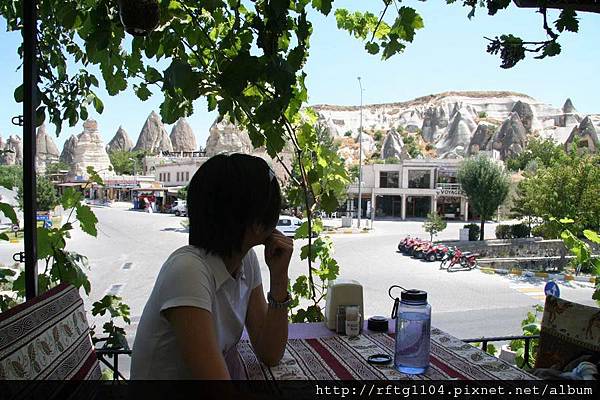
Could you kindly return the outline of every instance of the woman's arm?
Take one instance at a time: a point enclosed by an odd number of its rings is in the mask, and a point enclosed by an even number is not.
[[[257,355],[261,361],[270,366],[276,365],[282,358],[288,338],[288,312],[287,308],[280,309],[268,307],[261,284],[252,291],[250,298],[246,320],[247,328],[252,345]],[[272,295],[276,301],[283,301],[287,294],[287,287],[282,296],[278,297],[273,291]]]
[[[253,290],[250,298],[246,321],[249,335],[253,346],[257,354],[264,363],[271,366],[277,364],[282,358],[288,338],[288,308],[274,308],[268,307],[261,284]],[[275,229],[265,242],[265,260],[270,272],[270,294],[276,302],[284,302],[288,295],[288,270],[293,248],[293,240],[284,236],[281,232]]]
[[[190,372],[193,379],[210,380],[226,380],[231,379],[225,362],[219,347],[214,327],[211,312],[200,308],[187,306],[168,308],[162,312],[171,325],[175,333],[180,352]]]

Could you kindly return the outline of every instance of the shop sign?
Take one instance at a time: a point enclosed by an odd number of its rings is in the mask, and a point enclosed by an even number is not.
[[[438,188],[437,191],[437,195],[440,196],[461,196],[464,194],[461,188],[451,187],[447,188]]]

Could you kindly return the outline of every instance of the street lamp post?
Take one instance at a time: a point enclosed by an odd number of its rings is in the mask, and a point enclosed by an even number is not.
[[[361,77],[359,75],[358,79],[360,90],[360,116],[359,133],[358,137],[359,141],[359,171],[358,194],[358,213],[357,228],[360,228],[361,224],[361,220],[362,206],[361,202],[362,198],[362,129],[363,131],[362,124],[362,116],[363,98],[362,93],[363,95],[363,90],[361,81]]]

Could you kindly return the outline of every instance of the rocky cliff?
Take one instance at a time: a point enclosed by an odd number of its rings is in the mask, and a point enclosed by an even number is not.
[[[109,157],[106,151],[105,146],[98,131],[98,126],[96,121],[92,120],[86,120],[83,125],[84,129],[82,133],[78,135],[72,153],[72,157],[71,168],[68,176],[72,179],[79,177],[84,179],[88,178],[87,169],[88,165],[92,167],[102,176],[108,176],[113,175],[112,169]]]
[[[133,149],[134,151],[145,150],[153,154],[157,154],[163,151],[173,151],[173,146],[164,126],[158,114],[153,110],[148,117],[140,133],[136,144]]]
[[[130,151],[133,147],[133,143],[125,130],[120,125],[115,135],[108,144],[106,148],[107,152],[124,151]]]
[[[565,143],[572,131],[583,120],[569,98],[561,108],[542,103],[527,95],[513,92],[486,91],[472,92],[448,92],[427,96],[404,102],[366,105],[362,110],[363,127],[370,134],[374,136],[377,131],[386,132],[392,128],[421,137],[428,147],[434,149],[424,156],[439,157],[462,157],[483,150],[497,149],[503,159],[522,148],[529,135],[538,135],[552,138],[559,143]],[[348,131],[353,138],[357,137],[360,120],[361,107],[351,106],[317,105],[314,108],[320,120],[326,122],[331,133],[341,139]],[[358,162],[358,151],[342,144],[340,152],[349,162]],[[599,130],[600,118],[591,115],[592,124]],[[492,147],[492,133],[495,137]]]
[[[47,134],[45,125],[43,124],[37,129],[36,140],[36,171],[39,175],[45,173],[47,167],[59,161],[60,153],[56,145],[50,136]]]
[[[22,165],[23,161],[23,148],[22,141],[20,137],[16,135],[11,135],[7,140],[3,148],[6,152],[0,156],[0,163],[4,165]]]
[[[170,139],[173,147],[173,151],[178,152],[192,152],[198,149],[195,136],[191,127],[185,118],[179,118],[177,122],[173,127],[170,135]]]

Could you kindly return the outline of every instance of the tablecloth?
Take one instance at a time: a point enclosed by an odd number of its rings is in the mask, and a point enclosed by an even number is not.
[[[269,368],[258,360],[248,340],[242,340],[238,345],[238,351],[241,367],[246,379],[255,380],[396,380],[404,379],[423,380],[446,380],[450,379],[469,380],[506,380],[537,379],[532,375],[484,352],[436,328],[431,329],[431,346],[430,367],[424,375],[408,375],[397,372],[392,365],[378,366],[368,364],[367,359],[371,354],[384,353],[394,356],[394,336],[388,333],[365,333],[353,339],[343,336],[337,336],[289,339],[283,359],[277,366]]]

